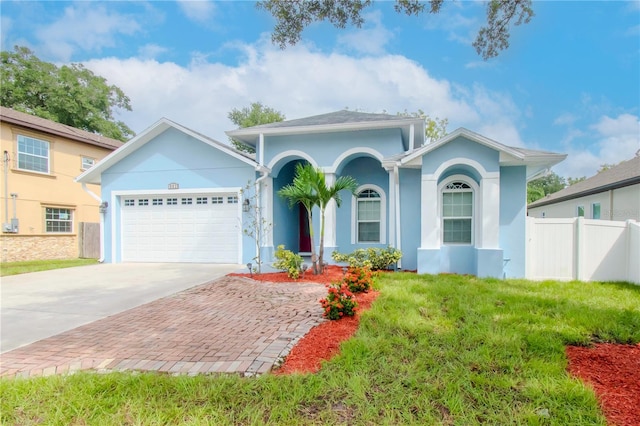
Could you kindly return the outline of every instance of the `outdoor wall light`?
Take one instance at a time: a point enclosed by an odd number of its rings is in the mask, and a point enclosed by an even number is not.
[[[108,208],[108,202],[104,201],[99,206],[99,212],[102,213],[106,213]]]
[[[253,271],[252,266],[253,266],[251,262],[247,263],[246,265],[249,271],[251,277],[252,277],[252,273]]]
[[[249,212],[250,208],[250,203],[249,199],[245,199],[243,202],[243,206],[242,208],[243,212]]]

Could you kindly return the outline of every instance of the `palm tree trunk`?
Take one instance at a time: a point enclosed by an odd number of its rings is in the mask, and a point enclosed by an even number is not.
[[[324,253],[324,244],[325,222],[325,211],[322,207],[321,210],[321,224],[320,235],[319,258],[319,273],[323,273],[324,271],[324,259],[323,261]]]

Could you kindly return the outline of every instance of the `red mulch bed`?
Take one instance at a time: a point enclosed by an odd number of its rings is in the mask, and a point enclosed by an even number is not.
[[[598,344],[591,348],[570,346],[565,350],[569,361],[568,369],[571,374],[590,384],[595,391],[608,422],[613,425],[624,426],[640,426],[640,345]],[[274,374],[313,373],[319,370],[323,360],[328,360],[338,353],[340,343],[350,338],[356,332],[359,322],[359,313],[370,308],[379,293],[373,291],[356,295],[359,305],[356,317],[346,317],[336,321],[327,321],[314,328],[297,343],[281,366]],[[309,271],[296,282],[312,282],[326,284],[340,280],[343,275],[342,267],[328,266],[322,275],[314,275]],[[270,282],[293,282],[284,271],[277,273],[253,274],[252,279]],[[239,276],[249,276],[249,274],[229,274]]]
[[[598,398],[603,411],[608,422],[613,425],[626,426],[635,426],[640,425],[640,345],[626,345],[605,343],[596,345],[592,348],[571,346],[566,348],[566,353],[569,360],[568,372],[592,386]]]
[[[275,370],[273,374],[313,373],[319,371],[322,360],[328,360],[338,354],[340,343],[350,338],[358,328],[360,313],[368,309],[380,293],[375,291],[365,293],[355,294],[358,303],[357,314],[353,317],[345,317],[339,320],[325,322],[311,329],[292,349],[279,369]],[[253,274],[252,279],[269,282],[310,282],[326,284],[339,281],[344,275],[342,268],[334,265],[327,266],[323,274],[315,275],[309,270],[297,280],[290,279],[285,272],[257,274]],[[249,277],[249,274],[231,274],[229,275]]]

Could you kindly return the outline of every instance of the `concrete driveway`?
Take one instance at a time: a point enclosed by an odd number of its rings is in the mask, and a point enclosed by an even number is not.
[[[0,354],[100,319],[193,287],[210,282],[227,274],[241,269],[242,265],[228,264],[149,264],[132,263],[128,264],[103,264],[70,268],[3,277],[0,286]]]

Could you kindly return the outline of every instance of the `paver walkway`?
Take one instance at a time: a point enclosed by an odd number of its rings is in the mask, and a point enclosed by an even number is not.
[[[104,371],[132,370],[165,372],[173,374],[237,373],[248,375],[262,374],[270,370],[287,355],[295,343],[311,329],[322,321],[322,309],[318,301],[327,292],[323,285],[307,283],[264,283],[241,277],[226,276],[218,280],[129,310],[2,354],[0,360],[0,377],[23,377],[69,373],[89,369]]]

